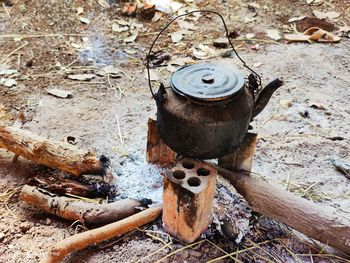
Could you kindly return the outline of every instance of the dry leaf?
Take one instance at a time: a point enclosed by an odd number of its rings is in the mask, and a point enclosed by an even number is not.
[[[201,44],[199,44],[197,48],[193,49],[193,55],[198,59],[206,59],[214,57],[218,55],[216,51],[213,49],[205,45]]]
[[[154,23],[159,21],[162,16],[162,13],[160,12],[156,12],[153,17],[151,21],[154,22]]]
[[[125,44],[126,43],[130,43],[133,42],[137,39],[138,35],[138,31],[136,31],[133,33],[128,37],[124,39]]]
[[[312,101],[309,102],[309,107],[322,110],[326,110],[326,106],[320,103]]]
[[[260,67],[262,64],[262,62],[257,62],[253,64],[253,67],[256,68]]]
[[[276,40],[276,41],[281,39],[281,35],[280,35],[278,30],[272,29],[270,30],[266,30],[266,35],[270,38],[274,40]]]
[[[123,32],[128,30],[130,28],[127,26],[122,26],[117,23],[113,23],[115,24],[112,24],[112,31],[115,32]]]
[[[81,49],[83,47],[77,43],[71,43],[71,46],[77,49]]]
[[[340,15],[340,13],[333,11],[329,12],[326,13],[328,18],[330,19],[334,19],[339,17]]]
[[[131,15],[135,14],[137,9],[137,5],[132,3],[125,3],[124,7],[123,5],[122,13],[125,14]]]
[[[84,17],[80,17],[79,19],[81,20],[79,21],[85,24],[90,24],[90,20],[89,19]]]
[[[133,29],[140,29],[144,27],[143,24],[134,22],[130,22],[129,25],[130,28]]]
[[[170,64],[168,64],[166,68],[168,71],[172,73],[176,71],[176,67]]]
[[[78,15],[82,14],[84,11],[83,7],[78,7],[76,10]]]
[[[253,17],[254,18],[245,17],[244,18],[243,22],[246,24],[248,24],[255,21],[257,19]]]
[[[321,19],[329,18],[330,19],[334,19],[339,17],[340,15],[340,13],[334,11],[326,12],[327,13],[316,10],[314,10],[313,13],[314,14],[316,18]]]
[[[294,21],[299,21],[305,18],[307,16],[300,16],[298,17],[293,17],[288,20],[289,23],[296,22]]]
[[[0,79],[0,84],[4,85],[5,87],[9,87],[9,88],[13,86],[16,86],[17,85],[17,81],[13,79],[1,78]]]
[[[150,69],[150,80],[153,81],[158,81],[160,79],[159,76],[158,72],[156,70],[152,69]],[[145,72],[145,78],[148,79],[148,74],[146,69]]]
[[[11,75],[17,73],[18,73],[18,71],[14,69],[0,69],[0,76],[3,75]]]
[[[103,72],[107,74],[114,75],[119,75],[121,73],[120,69],[117,68],[112,65],[107,65],[109,66],[106,66],[103,68],[102,69]]]
[[[322,4],[323,0],[306,0],[306,3],[309,5],[318,5]]]
[[[180,66],[188,64],[192,64],[196,62],[191,58],[189,57],[174,57],[167,63],[170,65],[176,65]]]
[[[193,31],[197,29],[197,27],[192,23],[190,23],[184,20],[179,20],[177,23],[181,29],[187,30],[191,30]]]
[[[170,0],[161,0],[163,1],[157,0],[148,0],[147,3],[147,4],[151,4],[155,5],[155,9],[164,13],[169,13],[176,12],[184,5],[181,3],[176,1]]]
[[[110,7],[109,3],[105,0],[98,0],[98,3],[101,7],[106,8],[110,8]]]
[[[72,75],[68,75],[68,78],[73,80],[77,80],[81,81],[90,80],[96,77],[96,75],[94,74],[76,74]]]
[[[279,102],[282,107],[282,108],[286,109],[290,108],[293,104],[291,100],[287,99],[281,99]]]
[[[52,89],[47,90],[47,92],[51,95],[61,98],[67,98],[71,96],[72,96],[72,92],[71,91],[67,91],[54,88]]]
[[[244,36],[248,39],[250,39],[254,38],[255,34],[253,33],[249,33]]]
[[[182,33],[179,31],[175,32],[174,32],[170,34],[171,38],[173,43],[177,43],[181,41],[183,37]]]
[[[120,25],[125,26],[129,26],[129,21],[123,19],[119,19],[114,21]]]

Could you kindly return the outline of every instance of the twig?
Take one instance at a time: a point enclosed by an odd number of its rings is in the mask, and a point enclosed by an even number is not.
[[[268,121],[272,120],[274,116],[278,111],[280,107],[280,104],[273,113],[260,125],[259,129],[261,129]]]
[[[209,243],[219,250],[225,254],[233,260],[234,263],[236,259],[229,255],[230,254],[223,249],[218,246],[214,243],[209,240],[206,241]]]
[[[156,250],[142,258],[136,261],[135,263],[140,263],[144,262],[144,260],[156,254],[166,248],[172,243],[170,242],[166,244],[162,247]]]
[[[246,237],[246,238],[251,245],[252,243],[252,245],[266,253],[267,255],[271,257],[276,261],[273,262],[279,262],[284,263],[282,262],[278,259],[277,259],[270,253],[265,249],[260,246],[259,246],[251,240],[250,239]]]
[[[127,155],[127,152],[125,148],[125,143],[123,135],[121,130],[119,118],[120,117],[116,116],[117,125],[118,129],[118,135],[120,143],[122,149],[123,155]]]
[[[202,243],[206,241],[207,240],[200,240],[200,241],[193,243],[190,244],[186,246],[180,248],[168,254],[162,258],[156,261],[155,263],[159,263],[161,262],[165,259],[181,251],[194,246]]]
[[[11,18],[11,16],[7,8],[6,7],[6,6],[3,2],[2,5],[4,9],[7,14],[9,19]]]
[[[155,235],[149,233],[160,234],[160,235],[164,234],[171,239],[170,235],[165,233],[162,233],[158,231],[146,230],[143,231],[147,234],[145,235],[147,235],[154,239],[159,241],[165,245],[167,245],[170,250],[175,250],[169,245],[173,243],[171,242],[167,243],[162,239],[159,237]]]
[[[4,63],[7,59],[18,51],[23,48],[29,44],[29,42],[27,42],[25,43],[19,47],[15,49],[11,52],[4,58],[0,61],[0,64]]]
[[[252,249],[256,249],[256,247],[254,246],[252,247],[247,248],[240,250],[238,250],[229,254],[223,256],[207,261],[207,263],[211,263],[216,262],[218,261],[234,255],[240,254],[240,253],[252,250]],[[267,240],[262,242],[261,242],[255,245],[259,245],[271,242],[271,240]],[[237,260],[236,258],[235,260]]]

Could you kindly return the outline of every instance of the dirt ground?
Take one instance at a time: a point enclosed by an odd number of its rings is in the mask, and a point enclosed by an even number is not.
[[[10,87],[0,86],[0,122],[4,125],[16,125],[56,140],[66,141],[67,136],[75,136],[78,147],[95,149],[98,154],[105,154],[111,159],[114,176],[119,186],[118,198],[147,196],[157,202],[161,192],[161,180],[158,169],[145,163],[145,154],[147,119],[155,116],[156,106],[150,95],[145,76],[145,55],[155,35],[175,14],[163,14],[159,21],[153,22],[140,16],[130,17],[122,14],[123,1],[109,1],[112,7],[104,8],[95,1],[40,1],[13,0],[0,2],[0,63],[18,71],[7,78],[16,79],[17,85]],[[215,9],[223,14],[233,35],[241,36],[232,40],[242,57],[261,75],[264,83],[281,76],[286,82],[275,94],[266,108],[252,123],[259,136],[253,167],[254,174],[320,204],[334,207],[346,217],[350,219],[350,181],[332,165],[331,160],[337,159],[350,163],[349,147],[350,122],[349,93],[350,73],[350,48],[349,33],[338,30],[350,23],[350,4],[347,0],[327,1],[309,5],[303,0],[217,1],[188,1],[183,6],[187,12],[193,9]],[[163,232],[160,220],[120,238],[90,247],[69,257],[65,262],[206,262],[232,252],[259,244],[255,251],[218,259],[217,262],[258,262],[349,262],[338,252],[322,247],[297,233],[268,219],[255,215],[238,195],[221,179],[218,184],[214,210],[214,219],[220,220],[220,210],[243,217],[244,231],[242,241],[225,239],[223,232],[214,221],[200,243],[187,248]],[[21,202],[18,197],[20,189],[27,179],[46,168],[21,159],[12,164],[12,155],[0,150],[0,262],[39,262],[51,245],[75,233],[84,231],[82,226],[45,213]],[[198,21],[196,17],[186,21],[198,28],[178,43],[173,43],[168,35],[161,39],[158,49],[180,58],[189,57],[197,61],[190,48],[201,43],[210,45],[214,39],[222,35],[222,28],[213,17],[201,16]],[[283,39],[275,41],[265,34],[267,29],[279,30],[281,36],[291,29],[288,19],[301,16],[313,17],[313,19],[295,21],[298,31],[316,25],[342,36],[340,43],[286,43]],[[231,64],[248,75],[236,57],[223,58],[218,55],[208,60]],[[315,20],[312,10],[339,12],[340,17]],[[47,94],[47,90],[54,87],[72,92],[72,97],[64,99]],[[111,26],[118,18],[129,22],[130,31],[114,32]],[[95,73],[93,80],[71,80],[67,75]],[[112,65],[119,70],[117,78],[101,73],[106,65]],[[140,29],[135,41],[125,42],[136,30]],[[171,72],[162,69],[161,79]],[[259,245],[268,240],[275,240],[270,245]],[[89,23],[83,23],[79,17],[87,18]],[[78,15],[76,10],[83,6],[83,12]],[[179,28],[175,26],[169,29],[171,33]],[[258,236],[255,228],[260,228]]]

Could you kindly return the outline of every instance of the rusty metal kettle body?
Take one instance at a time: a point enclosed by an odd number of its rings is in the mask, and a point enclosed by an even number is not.
[[[161,139],[176,152],[184,156],[200,159],[211,159],[221,157],[233,152],[243,140],[252,119],[264,109],[274,91],[284,83],[277,79],[268,84],[264,89],[260,90],[261,83],[260,76],[247,66],[235,50],[228,36],[228,31],[222,16],[215,11],[193,11],[197,12],[205,12],[217,14],[223,22],[228,40],[233,50],[245,67],[252,71],[247,80],[239,72],[223,64],[201,63],[183,67],[174,72],[171,77],[171,83],[169,89],[161,85],[157,93],[153,93],[151,82],[149,77],[150,89],[157,105],[157,124]],[[147,69],[149,75],[149,60],[154,44],[160,35],[172,22],[188,13],[175,18],[161,31],[151,46],[147,60]]]

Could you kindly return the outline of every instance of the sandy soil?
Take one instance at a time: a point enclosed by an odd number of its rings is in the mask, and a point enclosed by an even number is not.
[[[17,86],[9,88],[0,85],[0,121],[7,125],[18,124],[17,115],[22,111],[26,117],[24,128],[57,140],[65,141],[67,136],[75,136],[78,147],[93,148],[99,153],[108,155],[111,159],[115,177],[119,183],[119,198],[147,195],[158,202],[161,191],[161,180],[158,169],[144,163],[147,117],[155,117],[155,105],[150,96],[145,78],[143,61],[151,40],[169,18],[165,16],[155,23],[137,18],[122,17],[119,5],[106,10],[93,1],[12,1],[14,5],[6,8],[10,15],[10,19],[4,9],[0,10],[0,60],[22,45],[27,44],[2,62],[18,70]],[[345,36],[339,44],[285,44],[283,40],[274,43],[264,35],[265,29],[282,29],[289,18],[304,15],[312,17],[312,10],[335,11],[342,13],[339,19],[326,22],[336,31],[338,27],[350,22],[348,1],[328,1],[319,6],[309,6],[303,1],[276,1],[260,0],[256,17],[246,1],[195,1],[197,6],[208,9],[218,7],[227,18],[230,30],[243,34],[254,33],[258,41],[234,41],[247,63],[261,74],[264,84],[276,77],[283,77],[286,83],[274,96],[264,111],[256,118],[253,125],[259,136],[253,169],[256,174],[318,203],[335,207],[346,217],[350,217],[350,181],[334,168],[330,160],[335,157],[349,162],[350,110],[348,104],[350,97],[348,86],[350,79],[350,40]],[[11,161],[12,155],[0,150],[0,262],[38,262],[49,246],[66,237],[83,230],[81,226],[44,213],[22,203],[18,198],[18,191],[27,178],[46,168],[31,163],[21,158],[14,165]],[[71,256],[66,262],[138,262],[155,262],[183,246],[173,239],[172,250],[148,234],[155,233],[166,243],[172,240],[162,232],[160,219],[153,224],[125,236],[90,248]],[[264,218],[256,219],[266,230],[255,242],[281,237],[285,245],[276,244],[269,246],[277,256],[270,257],[262,250],[255,251],[262,256],[242,254],[239,259],[244,262],[324,262],[346,262],[336,257],[305,257],[296,255],[309,253],[309,249],[319,252],[317,247],[307,245],[288,230]],[[161,262],[205,262],[223,255],[222,249],[231,252],[251,245],[244,238],[241,244],[225,240],[215,221],[204,237],[206,241],[190,248],[179,251]],[[205,26],[197,22],[199,33],[193,33],[184,43],[172,44],[169,37],[160,43],[161,48],[167,47],[169,54],[183,56],[193,54],[189,49],[192,44],[207,43],[220,35],[214,21],[201,17],[208,22]],[[229,186],[220,180],[215,202],[215,217],[221,208],[237,217],[240,210],[244,209],[242,224],[248,222],[250,226],[258,226],[255,217],[238,195],[232,195]],[[143,24],[144,28],[134,43],[123,43],[128,32],[117,33],[111,31],[112,20],[121,18]],[[68,74],[95,73],[105,66],[112,64],[125,72],[117,79],[98,76],[90,81],[74,81],[67,78]],[[73,91],[73,96],[67,100],[48,95],[46,90],[53,87]],[[213,60],[231,64],[248,74],[234,58],[214,58]],[[87,17],[92,21],[88,25],[81,23],[76,12],[76,7],[85,7],[82,16]],[[76,49],[73,44],[88,45],[89,49]],[[257,51],[249,48],[257,43],[261,46]],[[249,235],[255,232],[245,225]],[[147,185],[147,191],[140,189],[140,185]],[[217,262],[229,262],[233,260],[227,258]],[[244,23],[246,16],[254,21]],[[118,90],[117,85],[122,88],[122,95]]]

